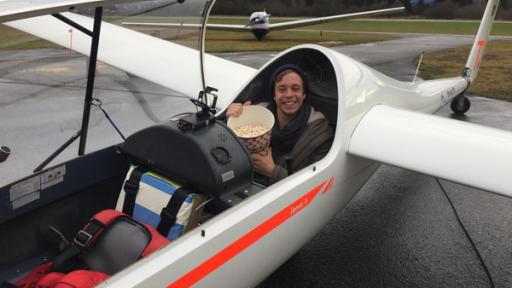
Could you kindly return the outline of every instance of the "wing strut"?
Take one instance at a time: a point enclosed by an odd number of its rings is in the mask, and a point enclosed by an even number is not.
[[[97,57],[99,42],[100,32],[102,19],[103,7],[95,7],[95,13],[90,54],[88,72],[86,91],[83,114],[82,123],[81,134],[78,153],[80,156],[84,154],[86,144],[89,122],[92,98],[95,77]]]
[[[73,27],[87,35],[91,37],[93,37],[93,32],[84,27],[72,20],[62,15],[63,14],[52,14],[52,16]]]
[[[91,106],[93,99],[93,92],[96,68],[97,57],[103,10],[103,7],[96,7],[93,27],[93,31],[91,31],[68,18],[60,14],[53,14],[51,15],[87,35],[92,37],[88,70],[87,82],[86,89],[81,129],[78,131],[68,140],[37,167],[32,171],[35,173],[40,171],[78,138],[80,137],[79,149],[78,150],[78,155],[83,155],[85,151],[89,122]]]

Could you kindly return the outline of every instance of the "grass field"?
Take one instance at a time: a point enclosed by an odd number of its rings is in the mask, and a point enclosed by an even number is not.
[[[304,27],[300,30],[315,30],[310,32],[289,30],[281,31],[276,31],[269,33],[264,41],[255,41],[251,33],[208,31],[207,36],[207,51],[212,52],[245,51],[260,51],[265,50],[270,51],[283,50],[295,45],[306,43],[318,43],[325,46],[349,45],[393,39],[397,36],[384,35],[337,33],[331,31],[390,32],[439,33],[444,34],[474,34],[478,27],[478,21],[429,21],[415,20],[411,21],[403,20],[368,19],[358,19],[360,20],[340,21]],[[51,44],[32,37],[1,25],[0,30],[2,37],[0,49],[29,49],[37,47],[56,47]],[[246,24],[249,17],[219,17],[211,16],[210,23],[237,24]],[[493,35],[512,35],[512,22],[498,22],[493,25]],[[176,19],[159,17],[131,17],[128,21],[147,22],[163,22],[176,21]],[[292,20],[297,18],[272,17],[272,22],[277,23]],[[120,23],[129,19],[115,18],[111,17],[106,20],[116,23]],[[158,29],[150,29],[149,33],[154,32]]]
[[[491,41],[487,47],[478,77],[467,92],[487,97],[509,101],[512,101],[512,41]],[[425,54],[421,68],[421,74],[424,79],[433,79],[437,78],[458,76],[462,73],[461,69],[467,60],[471,46],[466,46],[453,49],[449,49],[432,53]]]
[[[304,27],[303,29],[307,29],[316,30],[321,29],[325,30],[348,31],[371,32],[392,32],[409,33],[452,34],[475,34],[478,29],[479,21],[449,21],[409,20],[362,19],[357,20],[343,21],[333,22]],[[498,22],[493,25],[492,35],[512,35],[512,22]],[[236,24],[246,24],[248,20],[243,17],[211,17],[209,21],[213,23]],[[285,18],[271,17],[272,23],[277,23],[291,20],[294,18]]]
[[[257,41],[251,33],[245,32],[228,32],[212,31],[207,33],[206,51],[211,52],[223,52],[246,51],[280,51],[300,44],[309,43],[314,43],[326,46],[335,46],[348,45],[396,39],[396,36],[386,35],[356,34],[345,34],[333,32],[323,32],[313,31],[309,32],[289,31],[276,31],[271,33],[262,41]]]
[[[478,29],[479,22],[465,22],[411,21],[404,22],[394,21],[386,21],[347,21],[344,23],[330,23],[321,25],[311,26],[311,29],[321,29],[322,25],[326,30],[335,29],[340,31],[381,32],[394,32],[417,33],[429,33],[434,34],[438,33],[443,34],[475,34]],[[492,33],[494,35],[512,35],[512,22],[508,23],[494,23]]]
[[[304,43],[315,43],[326,46],[338,46],[372,42],[396,39],[398,36],[386,35],[356,34],[351,33],[347,34],[332,32],[323,32],[313,31],[309,32],[289,31],[276,31],[269,34],[264,41],[257,41],[250,32],[236,32],[208,31],[207,35],[206,48],[207,52],[261,51],[280,51]],[[0,50],[34,49],[35,48],[52,48],[57,46],[53,44],[0,24],[0,35],[2,35],[2,40],[0,43]],[[134,28],[148,34],[158,34],[161,38],[174,40],[176,33],[170,29],[148,28],[139,28]],[[184,39],[179,39],[178,43],[189,46],[197,46],[197,42]],[[198,35],[191,35],[196,38]]]
[[[4,25],[0,25],[0,34],[2,38],[2,41],[0,41],[0,50],[10,50],[25,49],[44,48],[48,48],[59,47],[56,45],[51,43],[32,36],[14,29],[8,27]]]
[[[321,30],[350,31],[369,32],[396,32],[403,33],[456,34],[475,34],[478,28],[479,21],[459,21],[447,20],[449,21],[438,20],[432,21],[428,20],[384,19],[373,18],[371,19],[357,19],[346,21],[344,20],[308,26],[300,29]],[[225,16],[211,16],[208,23],[221,24],[233,24],[244,25],[248,23],[248,17],[238,16],[229,17]],[[493,26],[492,35],[507,35],[512,36],[512,22],[497,21]],[[154,22],[163,23],[176,21],[177,19],[156,17],[132,17],[129,21],[140,22]],[[271,17],[271,23],[278,23],[300,19],[299,18]]]

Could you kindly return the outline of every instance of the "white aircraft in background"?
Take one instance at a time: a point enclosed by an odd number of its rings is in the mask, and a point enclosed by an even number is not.
[[[464,93],[477,76],[499,0],[489,0],[462,76],[410,83],[394,80],[355,60],[331,49],[315,45],[301,45],[284,51],[257,70],[210,55],[204,55],[199,51],[108,23],[101,23],[101,36],[97,52],[101,11],[97,7],[95,19],[71,13],[61,13],[65,18],[84,27],[93,27],[93,41],[85,34],[75,35],[73,49],[91,57],[89,74],[93,76],[96,59],[194,98],[208,85],[219,89],[218,101],[206,101],[203,105],[217,103],[221,116],[230,103],[247,100],[260,101],[270,100],[266,92],[269,78],[273,70],[285,63],[292,63],[303,67],[310,82],[309,101],[329,119],[335,128],[335,138],[329,153],[321,160],[268,187],[260,187],[248,179],[243,189],[231,188],[214,197],[231,202],[232,206],[148,257],[138,261],[113,275],[97,287],[253,287],[275,270],[305,244],[350,201],[382,162],[512,197],[512,133],[495,129],[430,115],[449,102],[456,113],[465,113],[470,107]],[[79,215],[65,213],[81,207],[114,208],[92,196],[75,202],[73,195],[115,196],[119,193],[128,165],[114,146],[41,171],[0,189],[0,232],[2,236],[3,262],[17,268],[28,259],[34,261],[49,248],[38,240],[47,225],[58,227],[81,227]],[[69,26],[55,17],[42,15],[60,13],[81,5],[103,5],[116,1],[56,1],[52,4],[34,5],[0,12],[1,23],[67,47]],[[203,163],[185,163],[176,169],[182,171],[204,167]],[[233,140],[224,134],[207,144],[215,146]],[[39,185],[49,174],[62,181],[50,185]],[[236,174],[224,183],[228,187],[232,181],[241,181],[242,176]],[[148,141],[149,149],[167,139]],[[186,154],[186,147],[175,146],[170,149]],[[21,206],[16,195],[27,197]],[[206,8],[211,9],[212,2],[205,1]],[[240,159],[250,166],[250,159]],[[199,172],[196,181],[204,177]]]
[[[248,25],[214,24],[207,24],[208,30],[231,31],[239,32],[248,31],[252,32],[256,39],[261,40],[271,31],[286,30],[286,29],[295,28],[340,20],[347,20],[355,18],[374,16],[384,15],[403,12],[405,7],[396,7],[398,8],[393,8],[337,15],[315,18],[290,21],[272,24],[270,22],[270,15],[265,11],[254,12],[250,15]],[[197,28],[200,24],[174,23],[158,23],[136,22],[124,22],[121,24],[128,26],[157,27],[170,27],[193,28]]]

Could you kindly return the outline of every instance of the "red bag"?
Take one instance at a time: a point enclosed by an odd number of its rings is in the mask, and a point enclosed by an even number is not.
[[[16,282],[16,286],[21,287],[37,287],[36,285],[39,281],[42,278],[47,274],[48,274],[51,268],[52,264],[51,262],[47,262],[40,265],[35,268],[27,275],[23,278],[19,280]]]
[[[95,286],[120,270],[141,258],[146,256],[169,243],[168,239],[159,234],[152,226],[141,223],[118,211],[112,210],[103,210],[92,217],[85,227],[76,234],[74,242],[51,262],[41,264],[15,284],[21,288],[89,288]]]
[[[37,282],[34,288],[90,288],[95,286],[105,280],[109,277],[109,275],[99,272],[84,270],[77,270],[67,274],[56,272],[52,272],[46,275]]]

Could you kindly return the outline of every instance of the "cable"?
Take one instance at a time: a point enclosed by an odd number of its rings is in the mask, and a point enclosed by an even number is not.
[[[435,179],[449,203],[455,216],[458,223],[459,224],[470,243],[476,254],[487,276],[490,283],[490,288],[495,288],[495,285],[492,277],[488,268],[483,259],[476,246],[465,227],[460,218],[453,203],[450,198],[447,192],[444,188],[437,177]]]
[[[107,112],[103,109],[102,105],[102,101],[97,98],[93,98],[91,102],[90,103],[91,106],[95,106],[99,108],[104,114],[106,118],[117,132],[123,140],[126,140],[125,136],[123,134],[118,127],[111,118]]]
[[[28,82],[10,81],[0,81],[0,84],[11,84],[18,85],[37,86],[55,88],[74,88],[83,89],[86,88],[82,85],[57,84],[32,83]],[[163,93],[152,92],[140,91],[136,91],[121,89],[95,87],[95,90],[109,91],[116,92],[127,92],[137,94],[146,94],[156,96],[164,96],[172,98],[176,98],[191,99],[187,96],[183,95],[174,95]]]

